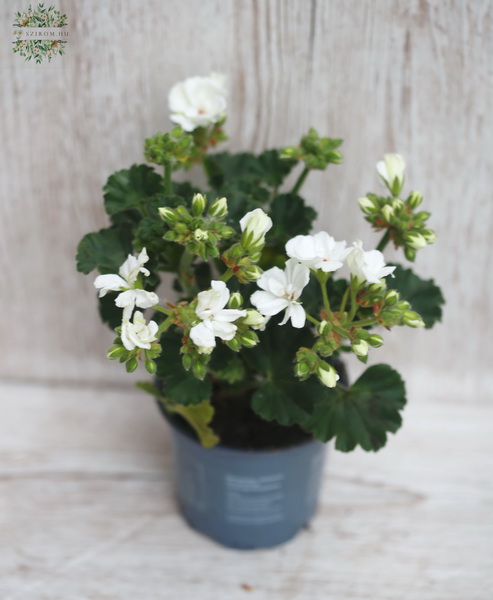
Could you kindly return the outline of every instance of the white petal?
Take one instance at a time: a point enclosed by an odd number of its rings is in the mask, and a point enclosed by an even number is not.
[[[135,306],[135,298],[136,300],[135,290],[131,289],[133,290],[128,290],[119,294],[115,300],[115,304],[120,308],[131,306]]]
[[[203,322],[191,328],[190,333],[190,337],[196,346],[201,347],[208,348],[215,347],[216,344],[213,331]]]
[[[272,316],[277,314],[287,307],[289,305],[289,301],[285,298],[281,298],[265,291],[256,291],[250,298],[251,303],[265,316]]]
[[[215,322],[226,323],[230,323],[242,317],[247,316],[247,310],[228,309],[224,309],[219,311],[214,315],[213,320]]]
[[[119,291],[128,287],[126,282],[123,278],[118,275],[114,274],[108,274],[104,275],[100,275],[96,278],[94,282],[94,286],[98,289],[100,289],[99,297],[105,296],[108,291]]]
[[[299,298],[304,287],[308,284],[310,275],[309,268],[305,265],[301,264],[297,259],[291,258],[286,263],[285,269],[287,282],[292,285],[295,290],[295,299]]]
[[[301,328],[304,326],[306,318],[305,310],[303,308],[299,303],[295,302],[291,302],[286,310],[285,316],[279,325],[284,325],[290,318],[291,320],[292,326],[296,328]]]
[[[285,294],[287,283],[286,273],[278,267],[273,267],[265,271],[257,281],[258,287],[271,293],[276,296],[281,297]]]
[[[223,322],[213,321],[213,331],[214,335],[226,341],[233,339],[237,330],[237,326],[232,323],[227,322]]]
[[[143,308],[149,308],[159,303],[159,298],[156,293],[138,289],[133,291],[135,291],[135,302],[136,306]]]

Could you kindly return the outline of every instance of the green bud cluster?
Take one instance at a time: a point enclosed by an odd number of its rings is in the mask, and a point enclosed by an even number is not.
[[[413,261],[416,255],[417,250],[435,242],[436,238],[435,232],[426,226],[430,213],[426,211],[415,212],[422,201],[422,195],[414,190],[405,201],[392,197],[382,197],[372,194],[359,198],[358,202],[366,220],[377,230],[388,230],[390,238],[394,243],[396,247],[403,247],[407,259]]]
[[[334,367],[320,358],[312,349],[303,347],[298,350],[295,359],[295,376],[302,381],[307,379],[312,375],[316,375],[321,383],[327,387],[331,388],[335,387],[338,377],[337,373]]]
[[[160,207],[158,211],[162,219],[166,222],[170,229],[164,236],[164,240],[178,243],[185,246],[189,252],[206,260],[219,257],[220,252],[218,245],[222,240],[227,239],[234,235],[234,229],[226,225],[223,220],[227,213],[227,202],[225,198],[221,198],[212,203],[207,210],[207,200],[202,194],[195,194],[192,200],[190,211],[184,206],[179,206],[175,208],[167,207]]]
[[[336,150],[342,143],[342,139],[336,139],[320,137],[315,129],[311,128],[307,135],[303,136],[298,147],[292,146],[284,148],[281,152],[281,158],[298,160],[304,162],[307,169],[325,170],[330,163],[339,164],[344,160],[340,151]]]
[[[240,243],[236,243],[226,250],[222,255],[222,259],[225,264],[232,272],[239,282],[243,284],[258,280],[264,271],[256,264],[260,258],[261,254],[254,249],[253,254],[250,249],[245,247]]]
[[[194,148],[193,137],[183,131],[182,127],[175,126],[170,133],[158,133],[153,136],[145,140],[144,153],[145,159],[150,162],[163,166],[170,165],[175,169],[188,164],[193,154]]]
[[[125,363],[125,368],[128,373],[134,372],[138,367],[139,361],[143,361],[146,369],[150,374],[155,374],[157,369],[156,364],[153,359],[158,357],[161,353],[161,346],[157,341],[152,343],[150,349],[136,348],[132,350],[127,350],[123,345],[119,336],[114,341],[112,346],[107,352],[107,358],[111,360],[119,360],[120,363]],[[117,333],[120,328],[117,328]]]

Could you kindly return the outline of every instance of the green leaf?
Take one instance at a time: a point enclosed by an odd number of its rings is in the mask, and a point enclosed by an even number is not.
[[[174,403],[185,405],[195,405],[210,399],[212,392],[212,387],[211,382],[207,379],[202,381],[196,378],[191,371],[185,371],[182,362],[182,355],[180,354],[181,342],[181,337],[177,332],[169,331],[161,336],[162,351],[161,355],[155,359],[157,366],[157,370],[156,375],[163,380],[163,387],[166,396]]]
[[[209,425],[213,419],[214,413],[214,408],[207,400],[199,404],[190,406],[185,406],[173,404],[170,400],[161,394],[155,385],[149,382],[137,382],[135,386],[155,397],[156,400],[161,403],[170,414],[178,414],[186,420],[195,431],[200,442],[205,448],[211,448],[219,443],[219,438]]]
[[[403,299],[408,301],[411,305],[413,310],[417,312],[424,320],[426,328],[430,328],[437,322],[441,321],[442,315],[442,307],[445,302],[441,289],[436,285],[433,279],[428,280],[424,280],[419,277],[410,269],[398,265],[394,272],[395,278],[387,280],[390,287],[397,290]]]
[[[266,383],[255,392],[252,399],[252,409],[264,419],[270,421],[275,420],[283,426],[289,426],[295,424],[303,426],[313,412],[313,406],[316,398],[323,390],[319,384],[308,381],[299,382],[294,376],[290,376],[288,371],[284,380],[278,380]]]
[[[248,181],[258,184],[263,183],[272,187],[278,187],[289,173],[297,161],[281,159],[278,150],[266,150],[257,156],[251,153],[242,153],[232,154],[226,152],[205,156],[204,163],[209,179],[209,185],[216,189],[222,188],[228,182],[241,180]]]
[[[318,399],[313,413],[304,425],[306,430],[312,432],[317,439],[326,442],[332,438],[336,439],[336,449],[346,452],[351,451],[358,445],[367,451],[376,451],[385,445],[387,440],[387,433],[396,433],[402,422],[400,411],[404,408],[406,401],[404,384],[399,374],[387,365],[381,364],[369,367],[350,389],[339,387],[326,391],[324,399]]]
[[[112,227],[85,235],[79,244],[76,258],[78,271],[87,274],[96,269],[101,273],[117,273],[120,266],[126,259],[128,254],[132,252],[131,237],[126,229],[121,228]]]
[[[275,197],[271,206],[270,213],[273,223],[273,227],[268,235],[269,244],[285,244],[288,240],[297,235],[305,235],[310,232],[313,221],[317,216],[317,212],[311,207],[306,205],[304,201],[300,196],[293,194],[283,194]]]
[[[141,164],[113,173],[109,178],[104,188],[104,199],[105,209],[108,215],[113,215],[117,213],[131,209],[139,208],[155,194],[161,191],[163,186],[162,177],[155,172],[154,169],[145,164]]]

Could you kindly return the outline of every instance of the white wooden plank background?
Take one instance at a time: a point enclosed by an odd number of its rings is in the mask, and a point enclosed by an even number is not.
[[[357,452],[347,455],[330,451],[320,508],[309,530],[301,532],[295,540],[274,550],[244,552],[225,549],[189,529],[178,514],[173,501],[167,426],[151,401],[130,390],[1,383],[2,415],[0,426],[0,599],[11,600],[170,600],[196,598],[202,600],[374,600],[490,600],[493,596],[493,487],[491,461],[493,450],[493,406],[489,403],[476,404],[417,401],[406,410],[406,425],[383,452],[375,454]]]
[[[345,164],[324,174],[314,174],[305,191],[320,213],[319,225],[341,239],[377,242],[356,210],[355,198],[379,186],[373,164],[386,151],[400,151],[408,162],[408,181],[424,193],[440,238],[436,246],[419,255],[416,267],[424,276],[435,276],[449,297],[443,325],[432,332],[414,332],[402,342],[400,332],[391,335],[387,347],[373,354],[377,362],[391,357],[404,373],[428,381],[435,380],[444,396],[461,384],[465,399],[473,400],[490,389],[492,321],[490,245],[493,207],[491,194],[493,151],[492,104],[493,6],[491,1],[427,0],[269,1],[199,0],[63,1],[56,5],[68,14],[71,33],[66,55],[44,65],[27,64],[10,52],[8,37],[0,42],[1,101],[0,312],[0,377],[35,380],[116,382],[125,379],[118,366],[103,359],[112,335],[98,323],[91,279],[75,273],[74,256],[77,242],[84,233],[105,226],[100,190],[108,174],[142,159],[142,138],[169,126],[165,95],[174,81],[213,69],[226,72],[230,82],[229,148],[257,150],[294,141],[313,124],[322,132],[345,138]],[[24,9],[20,0],[2,1],[0,16],[7,32],[14,10]]]

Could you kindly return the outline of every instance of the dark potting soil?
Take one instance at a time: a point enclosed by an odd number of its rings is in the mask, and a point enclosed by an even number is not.
[[[278,449],[300,444],[311,439],[311,435],[304,431],[298,426],[283,426],[275,421],[265,421],[251,409],[250,403],[241,398],[224,396],[217,394],[211,400],[215,410],[214,418],[211,423],[212,428],[221,440],[221,445],[237,449],[264,450]]]

